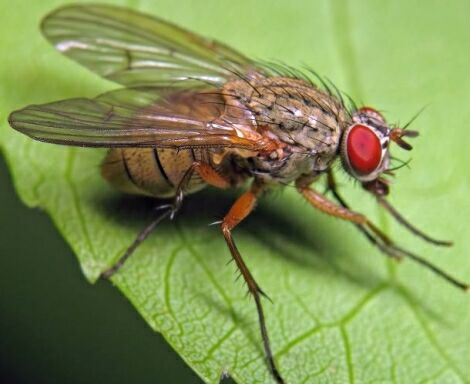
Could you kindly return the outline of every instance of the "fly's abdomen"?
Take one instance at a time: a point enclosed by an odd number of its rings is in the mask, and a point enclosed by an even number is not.
[[[183,150],[148,148],[114,148],[109,151],[102,164],[102,176],[115,188],[126,193],[152,196],[157,197],[173,197],[184,175],[195,161],[202,160],[205,154],[201,151],[191,149]],[[202,189],[205,185],[198,175],[194,173],[184,193],[191,193]]]

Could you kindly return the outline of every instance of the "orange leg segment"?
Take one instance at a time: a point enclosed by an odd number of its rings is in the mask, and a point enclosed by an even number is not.
[[[224,218],[221,226],[223,234],[232,257],[236,264],[248,287],[249,292],[254,298],[258,315],[259,324],[263,342],[266,357],[272,374],[277,383],[281,384],[285,383],[275,363],[266,326],[264,313],[261,301],[261,295],[266,296],[260,288],[249,270],[235,244],[231,231],[253,211],[260,189],[255,186],[251,190],[244,193],[238,198]]]
[[[328,189],[331,190],[334,196],[340,205],[334,203],[318,192],[313,189],[303,180],[299,180],[296,184],[297,189],[311,205],[325,213],[342,219],[354,223],[365,236],[386,255],[398,259],[406,257],[412,260],[430,270],[456,287],[467,292],[470,290],[470,285],[458,280],[430,262],[415,254],[397,245],[377,227],[363,215],[350,210],[348,206],[337,191],[333,176],[330,170],[328,177]]]
[[[346,207],[338,205],[326,198],[325,196],[311,188],[298,183],[297,185],[297,189],[312,206],[329,215],[354,223],[358,225],[367,227],[386,244],[392,244],[391,240],[378,228],[363,215],[353,211]],[[389,255],[398,258],[400,258],[396,255]]]
[[[201,162],[194,162],[192,166],[193,170],[198,173],[203,180],[208,184],[217,188],[224,189],[229,188],[231,185],[229,180],[221,175],[213,168],[209,164]]]

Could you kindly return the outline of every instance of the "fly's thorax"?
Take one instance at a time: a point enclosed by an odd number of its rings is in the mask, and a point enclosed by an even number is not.
[[[342,130],[349,124],[347,111],[337,99],[304,80],[281,77],[261,77],[250,81],[238,80],[227,83],[224,88],[224,94],[226,105],[232,105],[250,115],[256,126],[256,130],[266,136],[279,142],[282,150],[267,156],[257,157],[251,161],[253,172],[284,181],[293,181],[301,175],[325,170],[337,155]]]

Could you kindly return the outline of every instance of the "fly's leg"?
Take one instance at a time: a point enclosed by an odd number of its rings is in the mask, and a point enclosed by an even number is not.
[[[436,266],[421,257],[398,246],[384,233],[365,216],[359,213],[352,211],[338,193],[333,185],[333,194],[338,201],[340,205],[334,203],[318,192],[311,188],[308,184],[303,182],[303,180],[299,180],[296,184],[297,189],[312,206],[327,214],[349,221],[355,224],[367,238],[385,254],[398,260],[404,257],[406,257],[418,263],[427,268],[459,289],[466,291],[470,291],[470,286],[458,280]]]
[[[349,209],[349,207],[337,190],[337,186],[336,181],[332,172],[329,168],[327,175],[327,187],[326,191],[330,191],[333,195],[337,202],[344,208]],[[378,246],[376,238],[370,233],[365,226],[357,223],[354,223],[358,229],[373,245]],[[392,255],[387,255],[390,256]]]
[[[151,233],[160,222],[167,218],[173,219],[176,214],[179,210],[181,208],[184,196],[184,192],[188,186],[192,176],[196,172],[207,184],[222,189],[230,187],[230,182],[219,174],[216,170],[206,163],[200,162],[194,162],[188,170],[186,171],[177,188],[173,202],[170,204],[162,205],[156,208],[159,211],[163,210],[164,212],[159,215],[140,232],[133,242],[119,259],[113,266],[101,273],[101,277],[108,278],[120,270],[129,257],[133,254],[136,249]]]
[[[160,222],[171,215],[173,211],[168,205],[157,207],[157,209],[165,209],[165,212],[158,216],[140,232],[133,242],[127,249],[125,252],[113,266],[106,270],[101,273],[101,278],[108,278],[115,274],[124,264],[129,257],[133,254],[136,249],[150,234]]]
[[[261,301],[261,296],[266,296],[257,283],[249,270],[237,248],[232,236],[231,231],[253,211],[259,194],[261,190],[258,186],[254,185],[251,190],[244,193],[238,198],[224,218],[221,226],[223,234],[231,254],[231,255],[246,283],[250,294],[253,296],[256,306],[261,334],[265,353],[269,366],[271,372],[277,383],[281,384],[285,383],[275,363],[266,326],[264,313]]]
[[[379,204],[400,224],[416,236],[426,241],[435,245],[442,246],[451,246],[453,242],[440,240],[435,239],[421,231],[405,219],[390,203],[385,197],[388,193],[388,186],[385,180],[379,178],[373,181],[362,183],[363,188],[374,196]],[[331,178],[334,184],[334,179],[332,173],[330,178]]]

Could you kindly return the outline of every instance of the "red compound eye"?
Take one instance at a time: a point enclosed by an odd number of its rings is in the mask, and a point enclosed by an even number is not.
[[[357,174],[364,175],[370,174],[372,172],[379,166],[381,160],[382,150],[380,141],[373,131],[368,126],[357,124],[350,129],[347,140],[346,150],[350,165]]]

